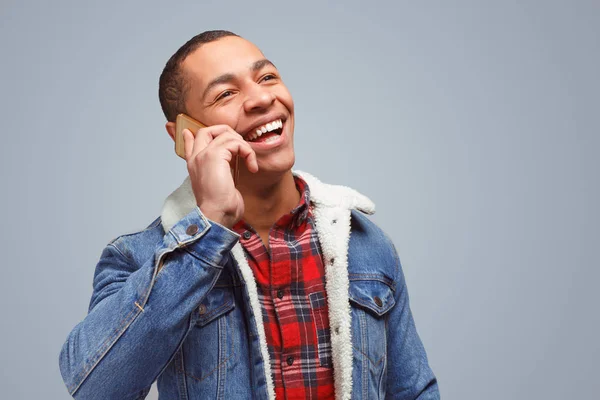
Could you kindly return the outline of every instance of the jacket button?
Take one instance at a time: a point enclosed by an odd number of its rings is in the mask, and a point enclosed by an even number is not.
[[[291,366],[294,362],[294,357],[292,356],[287,357],[287,361],[286,359],[288,365]]]
[[[199,314],[202,315],[206,314],[207,310],[207,309],[206,305],[202,304],[199,307]]]
[[[243,238],[247,240],[251,238],[251,234],[252,235],[250,231],[245,231],[243,234]]]
[[[191,236],[195,235],[198,231],[199,229],[197,225],[195,224],[191,224],[193,225],[188,226],[186,230],[186,234],[190,236]]]
[[[381,299],[379,298],[381,297],[375,296],[373,299],[375,303],[378,307],[382,307],[383,303]]]
[[[277,297],[280,299],[282,299],[284,295],[284,293],[282,289],[279,289],[277,292]]]

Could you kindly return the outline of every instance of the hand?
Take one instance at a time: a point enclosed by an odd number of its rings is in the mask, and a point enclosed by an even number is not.
[[[185,156],[192,187],[196,202],[203,214],[209,219],[230,228],[241,219],[244,213],[244,203],[241,194],[235,187],[230,164],[236,155],[240,155],[240,161],[245,160],[248,170],[254,173],[258,171],[256,154],[249,144],[236,132],[230,127],[226,125],[216,125],[199,129],[195,137],[190,130],[186,129],[183,132]]]

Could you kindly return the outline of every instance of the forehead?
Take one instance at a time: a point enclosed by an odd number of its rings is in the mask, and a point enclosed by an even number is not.
[[[186,74],[194,78],[195,83],[205,86],[213,79],[224,74],[232,74],[237,75],[249,72],[251,67],[255,62],[264,58],[262,52],[252,43],[242,38],[229,36],[204,44],[187,56],[182,65]]]

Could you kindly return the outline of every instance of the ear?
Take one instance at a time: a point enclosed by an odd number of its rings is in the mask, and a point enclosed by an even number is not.
[[[165,124],[165,127],[169,135],[172,139],[174,142],[175,140],[176,125],[174,122],[170,122],[170,121]]]

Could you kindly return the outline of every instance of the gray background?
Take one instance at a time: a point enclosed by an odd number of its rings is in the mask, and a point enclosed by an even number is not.
[[[3,1],[1,7],[0,115],[3,126],[1,202],[3,212],[1,301],[4,308],[0,337],[2,398],[10,399],[68,399],[58,368],[58,353],[69,331],[85,316],[91,292],[94,267],[105,244],[118,235],[143,228],[158,215],[164,198],[181,183],[187,172],[167,134],[157,98],[157,80],[167,58],[190,37],[206,29],[230,29],[255,42],[278,66],[296,101],[296,168],[309,171],[326,182],[350,185],[373,199],[379,209],[373,219],[393,237],[403,262],[416,322],[445,399],[543,399],[598,398],[599,317],[598,188],[600,32],[600,4],[596,1],[502,1],[336,2],[129,2]]]

